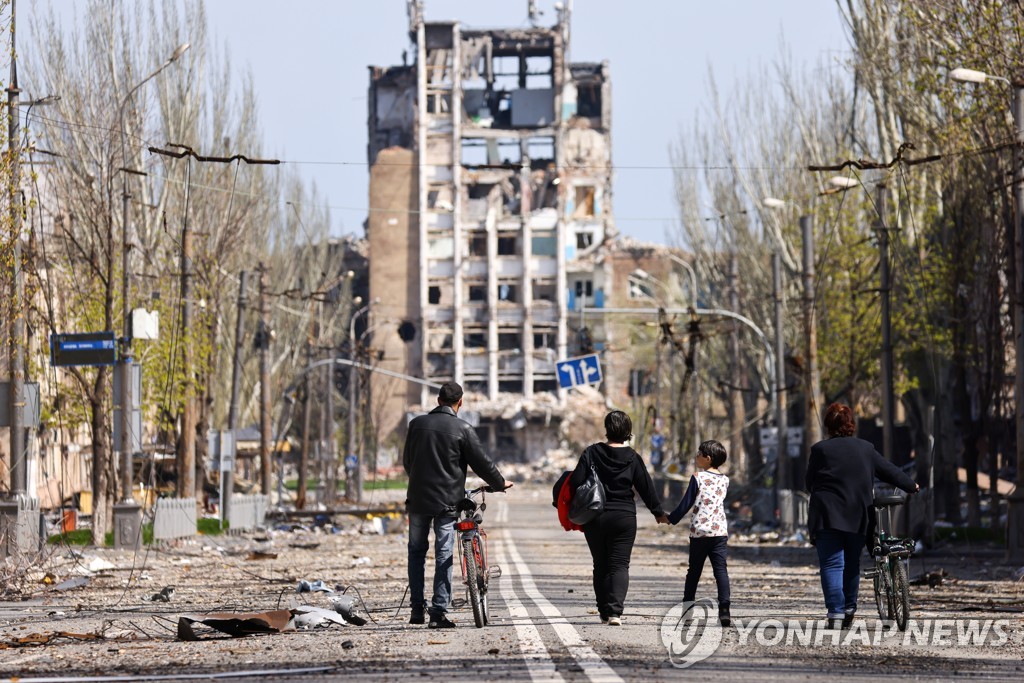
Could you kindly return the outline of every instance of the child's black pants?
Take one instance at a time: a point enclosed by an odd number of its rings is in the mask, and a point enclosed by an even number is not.
[[[727,536],[717,536],[713,537],[691,537],[689,548],[689,566],[686,577],[683,602],[691,602],[695,600],[697,586],[706,560],[710,558],[713,572],[717,587],[719,605],[729,606],[730,602],[730,592],[729,579],[727,571]]]

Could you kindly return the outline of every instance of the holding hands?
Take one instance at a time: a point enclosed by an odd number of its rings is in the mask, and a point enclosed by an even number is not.
[[[663,514],[661,515],[656,517],[658,524],[670,524],[669,519],[667,514]]]

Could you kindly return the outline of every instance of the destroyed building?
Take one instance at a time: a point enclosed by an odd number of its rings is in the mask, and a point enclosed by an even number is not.
[[[569,16],[563,9],[555,26],[512,29],[466,29],[457,21],[425,22],[413,2],[410,13],[410,37],[415,47],[414,59],[400,66],[370,68],[368,125],[370,284],[374,324],[392,322],[400,331],[376,342],[383,353],[380,368],[438,384],[453,379],[461,383],[472,398],[466,408],[480,412],[479,432],[486,448],[499,457],[522,457],[558,445],[551,425],[564,415],[565,393],[559,387],[555,361],[601,349],[609,330],[588,328],[574,311],[602,307],[614,273],[606,257],[616,233],[612,211],[611,88],[608,63],[572,63],[568,60]],[[375,373],[372,387],[388,432],[404,427],[406,414],[414,405],[427,410],[434,402],[431,387]],[[548,429],[522,429],[533,421]]]

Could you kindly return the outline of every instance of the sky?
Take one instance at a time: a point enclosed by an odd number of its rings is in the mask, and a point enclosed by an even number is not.
[[[705,107],[709,70],[713,71],[720,92],[727,95],[749,73],[776,59],[784,42],[794,64],[812,66],[821,60],[840,61],[849,48],[834,0],[574,0],[571,53],[572,61],[610,61],[612,84],[612,159],[614,166],[613,207],[619,232],[644,241],[668,243],[676,212],[668,150]],[[265,143],[264,154],[294,164],[330,204],[334,234],[362,234],[368,204],[366,156],[368,65],[400,65],[403,49],[415,54],[409,43],[406,0],[206,0],[209,27],[215,46],[226,46],[236,68],[250,70],[257,92]],[[424,14],[427,21],[456,20],[471,28],[527,26],[527,0],[424,0]],[[86,0],[51,0],[56,11],[70,22],[75,10],[81,17]],[[555,24],[554,0],[538,0],[543,26]]]

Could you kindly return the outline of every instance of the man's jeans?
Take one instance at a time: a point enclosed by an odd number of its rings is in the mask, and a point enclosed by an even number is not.
[[[456,518],[452,516],[432,516],[424,514],[409,513],[408,553],[408,573],[411,607],[414,612],[426,609],[424,586],[425,559],[429,545],[428,540],[429,529],[433,526],[435,541],[435,565],[432,602],[428,610],[432,619],[445,615],[451,602],[454,542],[455,538],[454,525]]]
[[[864,535],[831,529],[825,529],[817,531],[815,543],[819,559],[821,582],[829,619],[841,618],[856,611],[860,574],[860,558],[865,541]]]

